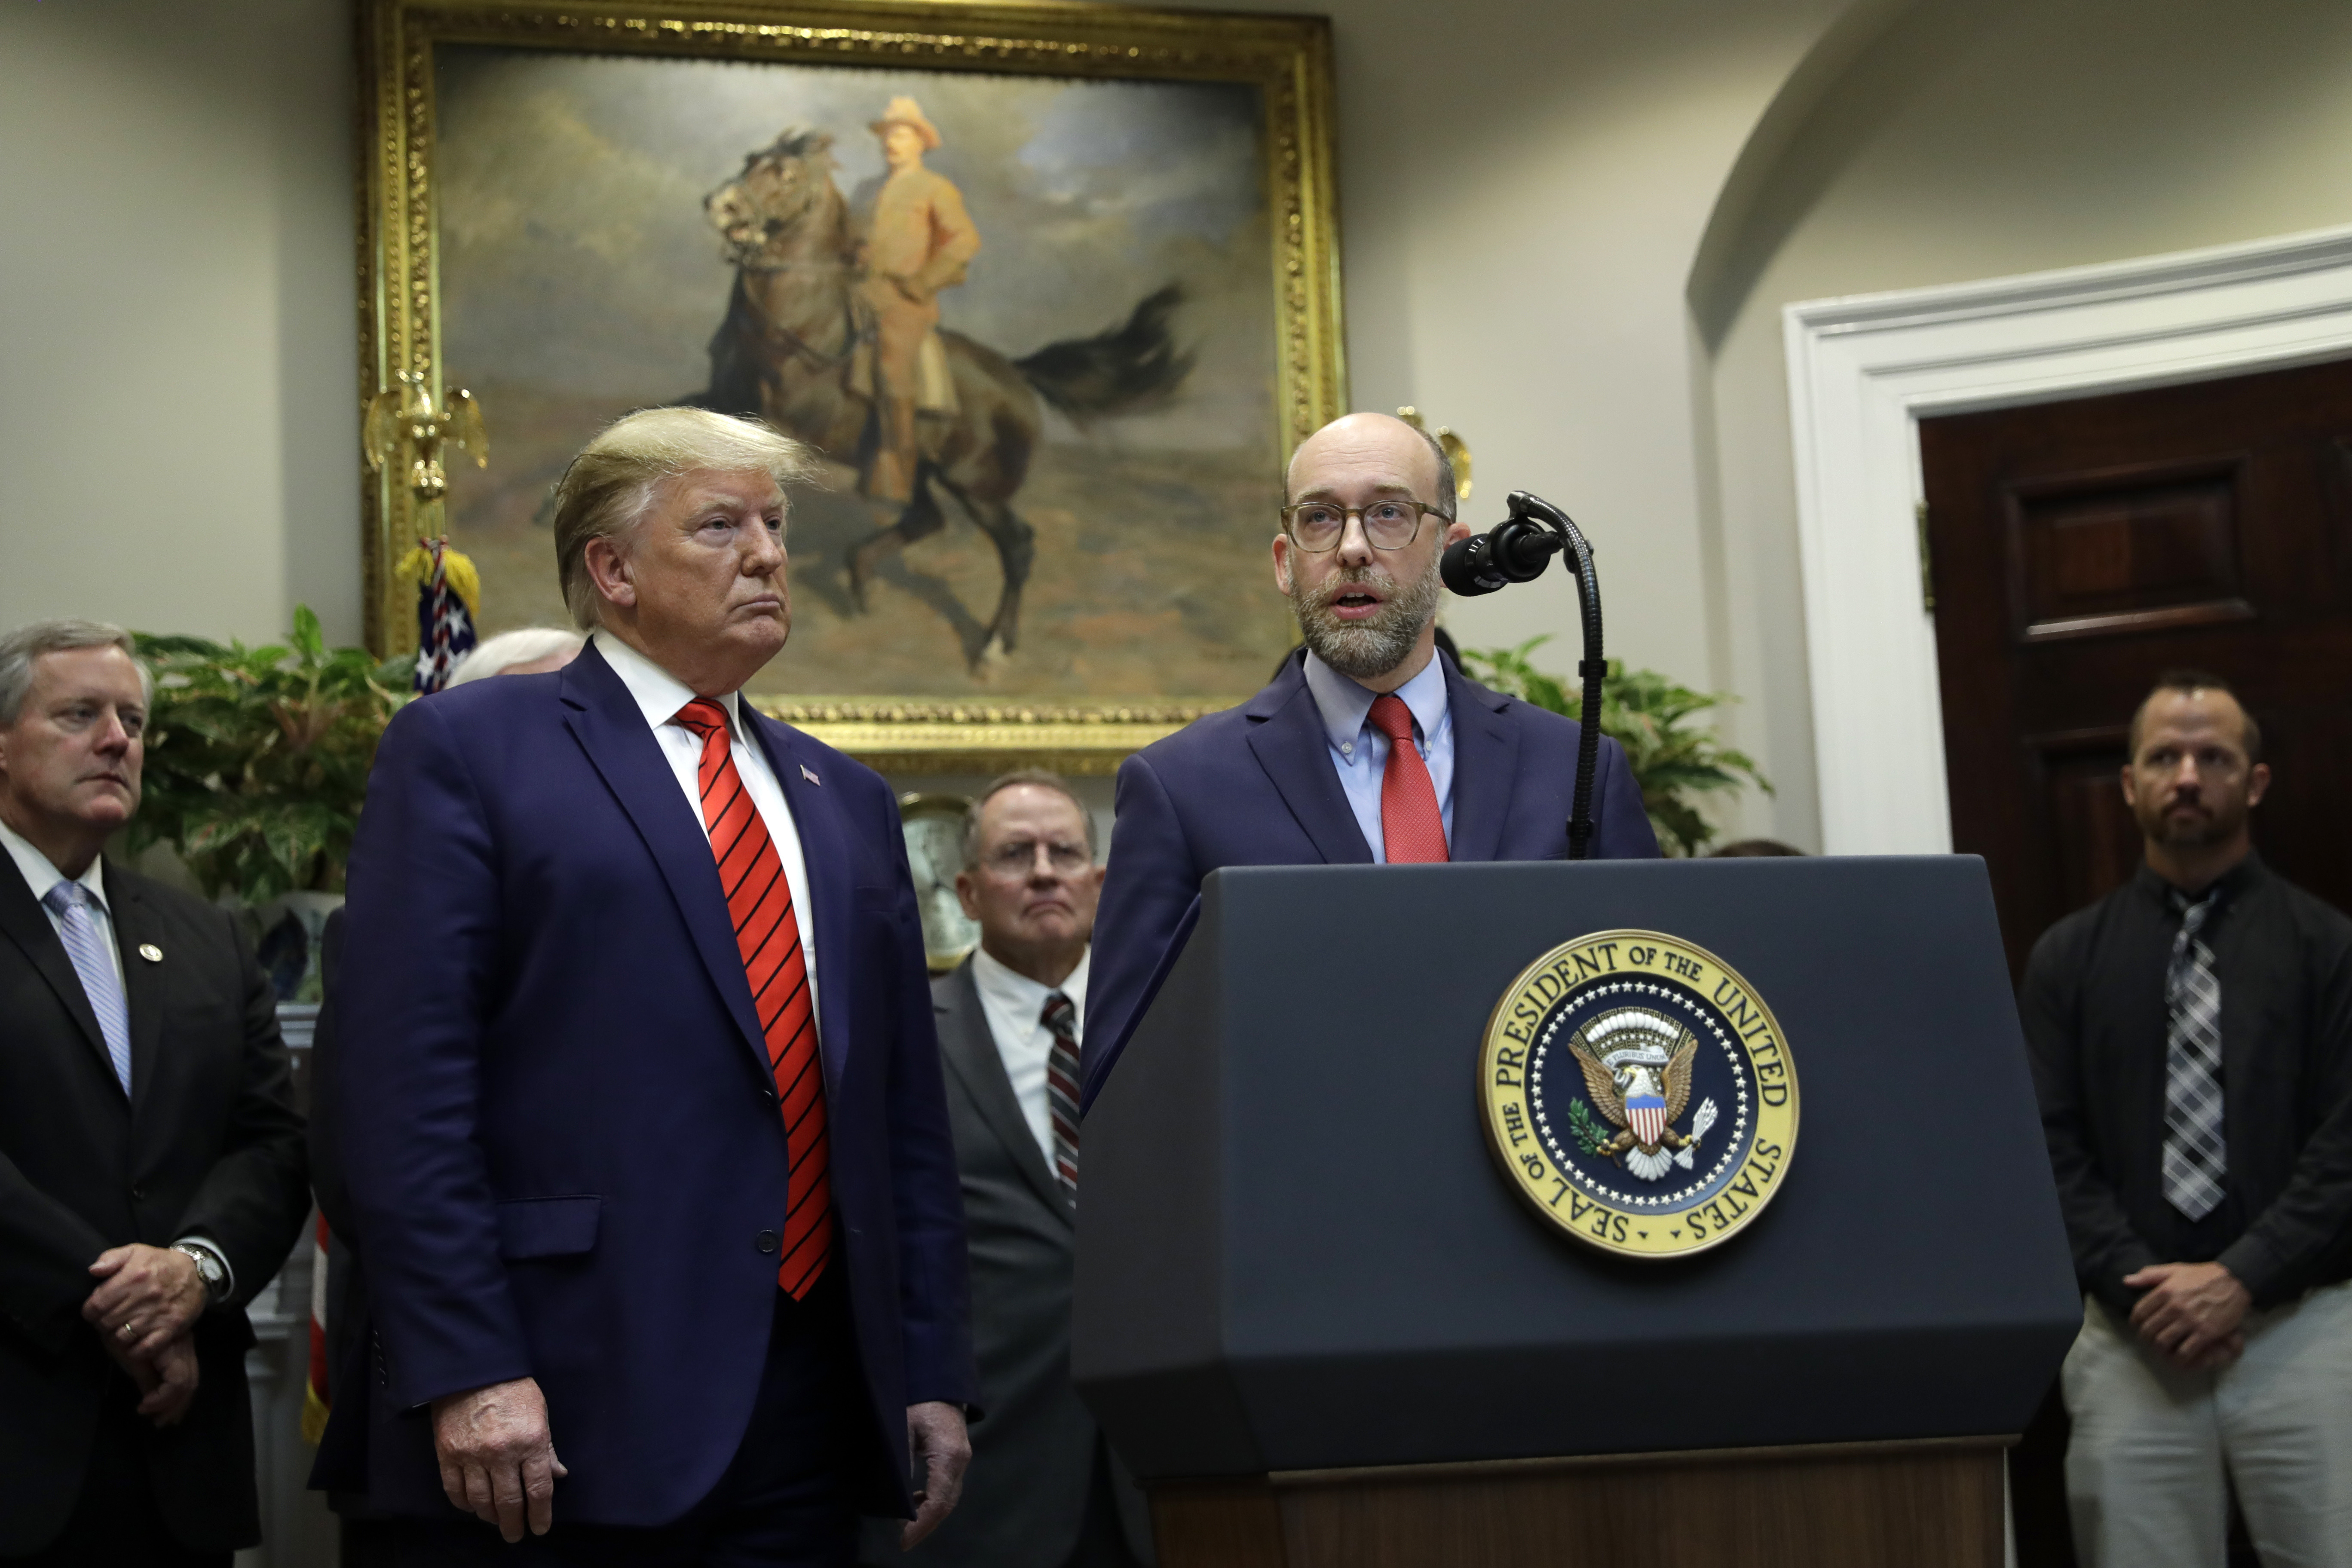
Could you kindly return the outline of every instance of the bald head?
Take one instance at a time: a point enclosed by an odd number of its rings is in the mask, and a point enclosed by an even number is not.
[[[1433,437],[1392,415],[1361,411],[1343,416],[1318,430],[1297,447],[1287,468],[1287,498],[1291,502],[1333,496],[1335,476],[1378,475],[1401,492],[1435,507],[1450,521],[1455,513],[1455,477],[1441,446]]]
[[[1470,530],[1454,520],[1454,476],[1435,443],[1401,418],[1360,412],[1333,421],[1301,444],[1289,466],[1285,530],[1271,542],[1276,586],[1290,599],[1308,648],[1330,668],[1376,692],[1392,691],[1425,667],[1432,654],[1443,550]],[[1326,510],[1310,548],[1291,536],[1297,508],[1311,503]],[[1366,508],[1385,507],[1377,546],[1363,521]],[[1405,503],[1412,503],[1410,536],[1399,539]],[[1346,515],[1336,540],[1330,536],[1331,510]]]

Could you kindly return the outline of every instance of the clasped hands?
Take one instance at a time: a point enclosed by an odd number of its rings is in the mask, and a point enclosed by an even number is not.
[[[161,1427],[173,1426],[184,1416],[198,1389],[199,1371],[191,1336],[194,1325],[209,1302],[208,1291],[194,1259],[175,1249],[132,1244],[106,1250],[89,1268],[99,1282],[80,1310],[111,1358],[129,1375],[142,1395],[137,1411]]]
[[[2216,1370],[2237,1359],[2244,1348],[2243,1321],[2251,1306],[2251,1296],[2242,1283],[2221,1263],[2161,1264],[2141,1269],[2123,1279],[2126,1288],[2146,1291],[2130,1316],[2131,1328],[2165,1361],[2184,1371]]]
[[[525,1531],[543,1536],[551,1526],[554,1481],[568,1473],[554,1451],[544,1394],[534,1379],[525,1377],[436,1399],[431,1403],[436,1448],[444,1490],[453,1505],[496,1527],[508,1543],[520,1542]],[[929,1533],[956,1504],[971,1452],[963,1414],[952,1405],[928,1403],[910,1406],[908,1413],[909,1455],[921,1479],[916,1491],[917,1518],[903,1528],[902,1542],[908,1548]]]

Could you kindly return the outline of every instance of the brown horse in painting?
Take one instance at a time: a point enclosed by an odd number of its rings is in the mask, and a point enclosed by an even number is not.
[[[706,199],[706,212],[738,271],[726,318],[710,342],[710,385],[697,402],[722,412],[755,415],[845,464],[858,466],[876,436],[872,399],[857,387],[851,370],[873,327],[857,295],[857,238],[835,180],[830,134],[789,131],[773,144],[748,155],[741,174]],[[1034,532],[1010,504],[1024,482],[1042,426],[1041,398],[1076,422],[1146,410],[1165,402],[1191,370],[1192,357],[1176,349],[1169,327],[1182,290],[1171,283],[1142,300],[1123,325],[1097,335],[1053,343],[1016,362],[951,330],[940,331],[958,405],[953,416],[919,418],[921,453],[911,499],[892,524],[861,541],[847,562],[853,603],[863,611],[872,574],[887,555],[945,527],[938,490],[953,498],[996,545],[1004,583],[994,616],[965,652],[978,672],[1016,647],[1021,595],[1034,554]]]

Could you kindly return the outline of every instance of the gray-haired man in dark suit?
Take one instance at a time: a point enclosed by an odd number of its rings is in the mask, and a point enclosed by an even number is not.
[[[1078,1053],[1093,922],[1101,881],[1091,815],[1055,774],[1025,770],[994,780],[968,816],[958,896],[982,934],[973,956],[932,986],[970,1242],[974,1341],[984,1417],[971,1428],[973,1456],[961,1504],[936,1533],[908,1555],[898,1552],[896,1526],[867,1529],[864,1560],[992,1568],[1128,1568],[1151,1561],[1147,1505],[1070,1386],[1069,1334],[1076,1234]]]

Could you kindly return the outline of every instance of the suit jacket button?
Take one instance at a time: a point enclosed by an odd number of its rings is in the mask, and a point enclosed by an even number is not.
[[[147,1194],[143,1185],[134,1184],[130,1188],[130,1195],[133,1202],[143,1202]]]
[[[756,1249],[763,1254],[773,1254],[778,1250],[779,1239],[775,1231],[764,1229],[758,1233],[755,1242]]]

